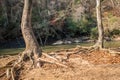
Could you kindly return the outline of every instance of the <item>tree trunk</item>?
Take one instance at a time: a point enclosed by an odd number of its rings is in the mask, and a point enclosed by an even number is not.
[[[33,64],[36,66],[40,66],[40,61],[39,63],[38,59],[42,54],[42,52],[37,41],[33,32],[31,24],[31,20],[32,6],[32,0],[24,0],[24,6],[22,18],[21,27],[22,33],[26,46],[25,50],[22,54],[22,56],[20,60],[23,59],[24,59],[25,55],[29,56],[32,60],[33,58]]]
[[[97,17],[97,21],[98,33],[99,37],[98,35],[98,40],[96,44],[97,47],[102,48],[103,48],[103,38],[104,34],[103,29],[102,19],[101,10],[101,1],[100,0],[96,0],[96,9]]]

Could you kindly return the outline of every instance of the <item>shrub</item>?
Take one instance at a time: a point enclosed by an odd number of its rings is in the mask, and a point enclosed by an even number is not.
[[[84,17],[80,18],[82,19],[76,22],[71,18],[67,18],[66,20],[67,28],[69,32],[68,35],[71,35],[72,33],[72,36],[77,36],[75,35],[80,36],[90,36],[91,34],[91,29],[95,27],[93,26],[96,26],[96,23],[93,17],[82,16]]]
[[[98,34],[98,28],[96,27],[94,28],[92,28],[91,31],[90,38],[95,40],[96,38],[97,40]]]
[[[118,29],[113,29],[110,33],[111,37],[112,36],[120,35],[120,30]]]

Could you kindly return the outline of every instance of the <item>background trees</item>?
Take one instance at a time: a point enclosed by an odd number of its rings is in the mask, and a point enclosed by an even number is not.
[[[103,30],[104,31],[103,29],[102,18],[101,5],[101,0],[96,0],[96,7],[97,21],[98,33],[99,37],[98,35],[98,40],[96,44],[95,43],[95,47],[103,48],[103,44],[104,34]]]
[[[86,36],[91,38],[91,39],[95,38],[96,41],[97,34],[98,35],[96,27],[97,27],[96,17],[95,4],[96,6],[95,0],[72,0],[75,2],[73,2],[70,0],[35,0],[33,4],[33,9],[32,14],[33,12],[32,19],[32,25],[37,39],[41,45],[48,44],[50,44],[57,40],[73,37],[79,37]],[[0,24],[1,31],[0,32],[0,42],[7,40],[19,38],[21,37],[20,24],[20,20],[22,13],[23,6],[23,2],[21,0],[15,1],[17,0],[8,1],[10,0],[5,0],[0,2],[3,5],[0,5],[1,6]],[[103,24],[105,31],[105,35],[106,37],[109,36],[112,38],[114,37],[109,35],[113,35],[113,31],[115,32],[116,30],[114,29],[120,29],[119,24],[119,14],[118,8],[119,4],[119,0],[115,1],[113,1],[103,0],[101,4],[102,4],[102,10]],[[91,31],[95,30],[95,34]],[[117,6],[113,6],[116,5],[118,5]],[[49,40],[50,42],[50,43],[48,42]]]

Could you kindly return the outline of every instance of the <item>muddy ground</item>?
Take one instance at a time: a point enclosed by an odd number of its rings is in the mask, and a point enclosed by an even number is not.
[[[45,62],[41,68],[33,69],[28,69],[30,66],[30,61],[27,61],[23,68],[22,69],[21,68],[19,73],[15,73],[19,75],[16,78],[16,80],[120,80],[120,55],[111,54],[106,51],[100,51],[96,50],[92,51],[87,51],[89,52],[82,50],[84,51],[78,51],[80,50],[77,48],[78,49],[73,48],[75,49],[65,50],[59,50],[61,51],[51,52],[54,53],[58,54],[62,53],[63,54],[71,52],[76,52],[77,53],[73,54],[70,54],[68,59],[67,59],[62,63],[69,67],[65,68],[55,64],[46,63]],[[11,56],[1,57],[0,60],[0,80],[8,80],[5,74],[3,74],[6,70],[7,69],[2,66],[4,66],[9,62],[18,58],[18,57],[16,54],[15,56]],[[61,55],[59,56],[63,56],[63,57],[65,56]]]

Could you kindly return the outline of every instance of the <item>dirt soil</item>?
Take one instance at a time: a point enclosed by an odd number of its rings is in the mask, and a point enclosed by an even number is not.
[[[64,61],[63,60],[63,64],[67,65],[69,67],[65,68],[64,68],[55,64],[45,63],[41,68],[35,69],[28,69],[30,66],[30,61],[27,61],[23,68],[20,71],[19,76],[15,79],[18,80],[120,80],[120,55],[115,55],[111,54],[106,51],[101,51],[95,50],[91,52],[89,51],[90,52],[79,51],[78,50],[80,49],[75,49],[66,50],[62,50],[54,52],[54,53],[58,53],[58,54],[62,53],[74,52],[78,51],[77,54],[73,54],[69,55],[69,59],[68,59]],[[6,56],[8,57],[4,57],[0,58],[0,80],[7,80],[6,77],[6,75],[2,75],[5,71],[6,69],[2,66],[4,66],[9,62],[18,58],[18,56]],[[63,56],[62,54],[61,56]]]

